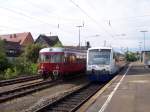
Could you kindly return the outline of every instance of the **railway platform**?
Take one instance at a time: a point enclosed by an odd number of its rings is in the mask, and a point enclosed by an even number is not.
[[[140,63],[131,63],[127,69],[126,69],[121,73],[115,77],[107,84],[106,84],[104,88],[103,88],[91,98],[78,110],[76,111],[81,112],[150,112],[150,68],[146,68]]]

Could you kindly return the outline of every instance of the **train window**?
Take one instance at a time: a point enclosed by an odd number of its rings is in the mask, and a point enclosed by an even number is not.
[[[76,61],[76,56],[75,55],[71,55],[70,57],[70,61],[71,63],[75,63]]]
[[[55,63],[59,63],[63,62],[63,55],[59,54],[40,54],[40,62],[48,62]]]
[[[83,55],[78,55],[76,61],[77,59],[77,63],[86,63],[85,58],[85,56]]]
[[[50,62],[50,56],[49,55],[41,54],[40,53],[40,57],[39,61],[42,62]]]
[[[69,54],[65,56],[64,61],[68,63],[76,63],[76,56],[72,54]]]
[[[55,54],[51,55],[51,62],[54,63],[59,63],[63,62],[63,55],[61,54]]]
[[[114,52],[113,55],[113,59],[115,59],[116,54]]]
[[[93,49],[95,50],[90,50],[88,56],[89,57],[88,64],[90,65],[95,64],[99,64],[108,65],[110,62],[110,55],[111,51],[109,50],[103,50],[103,49],[99,51],[100,50],[95,49],[97,50]]]
[[[42,54],[40,54],[39,58],[39,62],[43,62],[44,60],[44,55]]]
[[[64,63],[67,63],[67,57],[65,55],[64,59]]]
[[[50,61],[50,56],[49,55],[45,55],[45,61],[48,62]]]

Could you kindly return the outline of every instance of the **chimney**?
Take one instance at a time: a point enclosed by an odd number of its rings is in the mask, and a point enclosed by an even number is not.
[[[91,47],[90,42],[88,40],[86,43],[86,47],[87,49]]]
[[[12,38],[12,35],[10,33],[10,38]]]
[[[16,34],[14,34],[13,37],[16,38]]]

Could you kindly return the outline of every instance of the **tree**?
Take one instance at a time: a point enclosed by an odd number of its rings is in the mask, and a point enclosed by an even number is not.
[[[39,44],[31,44],[29,45],[25,48],[23,55],[22,53],[23,58],[24,56],[25,61],[30,61],[28,62],[36,63],[38,59],[39,55],[39,52],[41,48],[42,50],[43,46]]]
[[[5,49],[4,45],[5,47],[5,44],[3,40],[0,40],[0,71],[4,71],[8,66],[8,61],[6,57]]]
[[[135,53],[131,52],[127,51],[129,52],[126,52],[125,57],[126,55],[126,60],[130,62],[138,60],[137,59],[137,57]]]
[[[52,47],[63,47],[62,43],[60,41],[56,41],[58,42]]]

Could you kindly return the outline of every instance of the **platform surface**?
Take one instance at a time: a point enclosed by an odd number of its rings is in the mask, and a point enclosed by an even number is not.
[[[132,63],[130,68],[128,68],[128,72],[126,69],[123,74],[118,75],[116,79],[106,88],[104,92],[101,93],[91,105],[86,108],[86,111],[82,108],[78,110],[78,111],[93,112],[150,112],[150,68],[143,68],[145,67],[141,64],[137,63]],[[125,73],[126,71],[126,75]],[[89,101],[90,103],[90,100]]]

